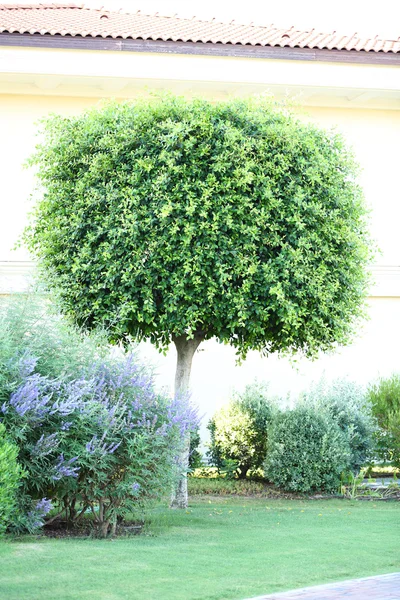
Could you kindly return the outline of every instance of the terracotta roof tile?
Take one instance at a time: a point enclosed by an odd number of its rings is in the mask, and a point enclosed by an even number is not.
[[[234,21],[223,23],[216,20],[205,21],[194,19],[185,19],[174,16],[162,16],[157,13],[148,15],[139,11],[135,13],[113,12],[102,9],[85,8],[84,5],[69,3],[45,3],[28,5],[10,4],[0,4],[0,33],[11,33],[49,35],[135,39],[230,44],[328,49],[400,53],[400,37],[396,40],[381,39],[377,36],[373,38],[360,36],[356,33],[345,36],[335,32],[321,33],[314,29],[304,30],[297,30],[293,27],[286,29],[279,29],[273,25],[263,26],[251,24],[240,24]]]

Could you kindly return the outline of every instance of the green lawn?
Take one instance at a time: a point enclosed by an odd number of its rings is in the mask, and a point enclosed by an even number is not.
[[[110,540],[36,539],[32,537],[16,541],[5,540],[0,543],[0,598],[6,600],[122,600],[239,600],[264,593],[344,579],[400,571],[400,502],[361,502],[341,500],[282,500],[247,498],[195,498],[187,512],[175,511],[160,507],[152,511],[151,522],[143,536]]]

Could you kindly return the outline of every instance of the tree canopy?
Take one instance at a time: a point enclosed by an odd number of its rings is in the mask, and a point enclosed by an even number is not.
[[[340,136],[299,120],[289,109],[264,99],[218,102],[169,96],[95,107],[78,116],[52,116],[44,123],[44,137],[31,161],[37,168],[43,191],[26,237],[30,248],[39,260],[51,287],[57,291],[63,310],[83,327],[107,326],[112,340],[122,340],[127,336],[149,340],[162,350],[179,335],[205,340],[215,337],[234,346],[243,358],[250,349],[266,352],[302,352],[310,356],[347,342],[353,333],[354,319],[360,315],[367,285],[366,266],[370,255],[363,195],[356,180],[357,168],[352,154]]]

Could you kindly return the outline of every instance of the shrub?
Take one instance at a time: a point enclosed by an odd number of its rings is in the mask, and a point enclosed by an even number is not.
[[[236,471],[240,478],[245,478],[249,470],[259,468],[265,459],[267,450],[268,427],[275,412],[274,404],[268,399],[266,387],[258,384],[253,384],[246,387],[243,394],[237,394],[231,402],[217,411],[208,424],[211,440],[208,454],[210,463],[222,470],[233,463],[233,471]]]
[[[21,486],[19,518],[16,529],[32,531],[43,524],[43,516],[51,509],[51,500],[64,510],[71,521],[78,521],[87,510],[91,511],[103,535],[116,526],[116,520],[147,500],[158,497],[172,484],[175,475],[174,458],[179,453],[185,433],[194,426],[195,416],[185,398],[168,399],[155,393],[152,376],[139,362],[135,352],[108,348],[100,351],[95,344],[81,342],[88,355],[76,361],[76,352],[72,352],[73,360],[66,352],[64,362],[51,367],[30,352],[30,336],[23,335],[12,356],[13,338],[3,335],[4,344],[0,346],[0,363],[3,367],[1,417],[9,436],[19,445],[18,459],[26,473]],[[80,348],[78,332],[70,331],[76,347]],[[44,365],[46,373],[58,373],[58,377],[42,374],[39,369]],[[1,357],[2,347],[6,347],[5,356]],[[28,348],[24,347],[26,336],[29,341]],[[71,364],[80,368],[72,371]]]
[[[199,427],[197,427],[192,431],[190,433],[190,440],[189,463],[189,468],[192,470],[202,467],[203,463],[203,457],[201,453],[198,449],[200,445],[201,440],[199,431]]]
[[[216,478],[204,478],[190,477],[188,480],[189,494],[194,495],[235,496],[279,497],[283,496],[280,492],[267,483],[260,481],[254,481],[250,479],[240,479],[232,480],[220,477]]]
[[[8,394],[10,382],[17,380],[19,375],[9,369],[17,364],[15,357],[21,357],[26,353],[35,359],[35,370],[42,375],[57,378],[62,374],[65,378],[73,379],[76,373],[89,366],[94,357],[106,356],[109,352],[105,332],[99,331],[86,336],[81,330],[72,326],[67,320],[62,318],[45,296],[32,293],[0,299],[0,394]]]
[[[353,473],[357,473],[371,455],[373,446],[373,435],[376,428],[370,405],[363,387],[354,382],[343,379],[335,381],[330,384],[322,380],[307,393],[304,400],[306,404],[314,406],[317,411],[325,413],[332,417],[346,437],[350,448],[350,457],[349,468]]]
[[[390,377],[385,379],[383,378],[376,383],[371,385],[368,390],[368,397],[371,403],[372,411],[378,422],[379,428],[376,434],[377,446],[377,452],[380,458],[387,462],[392,462],[394,466],[400,467],[400,375],[394,374]]]
[[[91,510],[105,535],[109,526],[144,499],[159,496],[172,481],[172,459],[180,444],[180,437],[190,424],[185,421],[186,415],[179,402],[172,402],[154,393],[151,378],[139,368],[134,356],[129,354],[109,363],[94,363],[92,373],[71,381],[53,380],[33,372],[28,374],[25,381],[1,407],[2,417],[10,435],[20,444],[19,459],[27,474],[22,487],[25,496],[36,500],[48,497],[59,501],[68,512],[70,520],[75,520],[77,501],[82,504],[81,511]]]
[[[339,488],[341,473],[348,468],[350,457],[350,451],[348,440],[337,424],[328,414],[318,413],[316,409],[312,407],[299,406],[278,415],[270,428],[267,459],[265,467],[266,477],[276,485],[286,490],[296,492],[309,492],[315,490],[333,491]]]
[[[17,461],[18,449],[16,445],[11,443],[6,437],[4,425],[0,424],[0,536],[10,524],[16,510],[18,488],[23,474],[22,470]]]

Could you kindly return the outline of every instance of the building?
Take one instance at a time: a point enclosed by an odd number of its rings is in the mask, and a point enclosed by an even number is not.
[[[153,90],[167,89],[176,93],[201,95],[215,99],[259,93],[293,97],[303,110],[303,118],[313,120],[325,127],[337,127],[353,147],[362,168],[361,180],[372,215],[371,228],[381,252],[373,271],[375,283],[370,292],[369,307],[370,318],[352,345],[331,356],[324,356],[314,363],[301,358],[296,365],[278,357],[261,358],[254,352],[242,366],[236,366],[233,350],[209,341],[195,358],[192,382],[196,397],[205,413],[228,398],[231,388],[240,388],[255,378],[270,381],[272,392],[292,395],[325,372],[327,377],[348,376],[364,382],[399,369],[400,309],[399,177],[400,165],[400,39],[361,38],[355,34],[320,33],[312,29],[305,31],[228,23],[88,9],[70,4],[0,6],[0,148],[2,192],[2,218],[0,222],[0,294],[25,289],[34,267],[24,248],[12,250],[25,224],[35,175],[21,167],[34,148],[37,120],[51,112],[73,114],[106,98],[133,98]],[[164,359],[147,345],[142,351],[157,364],[160,384],[172,385],[175,358],[173,352]]]

